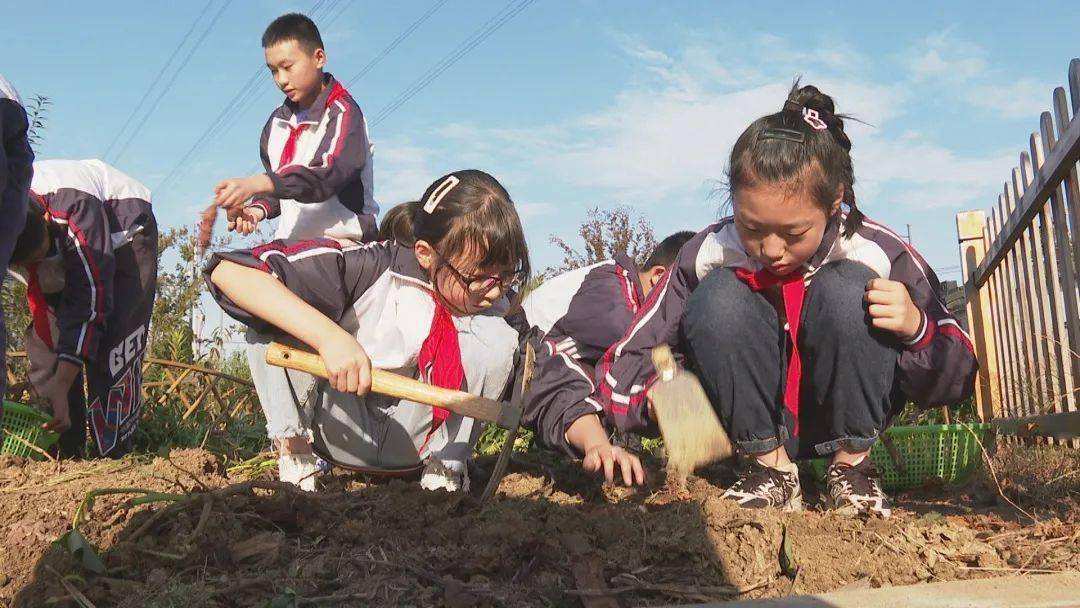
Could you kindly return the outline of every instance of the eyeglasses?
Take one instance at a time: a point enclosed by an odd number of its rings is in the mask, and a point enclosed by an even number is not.
[[[501,286],[504,291],[518,287],[522,281],[524,273],[522,270],[501,272],[497,275],[488,275],[476,276],[466,275],[454,267],[442,253],[435,249],[436,254],[440,257],[443,266],[447,267],[464,286],[471,292],[478,294],[482,294],[487,292],[497,285]]]

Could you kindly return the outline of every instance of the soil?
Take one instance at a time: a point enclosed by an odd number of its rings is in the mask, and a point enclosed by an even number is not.
[[[571,464],[536,453],[518,454],[495,499],[483,505],[476,500],[493,460],[480,460],[473,473],[473,495],[423,491],[413,480],[375,480],[341,472],[325,480],[322,491],[310,495],[276,483],[269,471],[251,480],[228,473],[211,453],[188,449],[163,457],[132,457],[119,461],[41,463],[0,456],[0,606],[270,607],[360,605],[379,606],[636,606],[768,597],[866,587],[1080,569],[1080,494],[1073,485],[1059,491],[1054,500],[1025,498],[1027,480],[1008,450],[998,454],[996,471],[1013,506],[981,478],[965,488],[932,488],[897,496],[892,519],[858,519],[815,510],[797,513],[743,510],[719,498],[732,473],[720,465],[691,478],[686,493],[673,493],[658,485],[636,490],[601,485]],[[106,575],[91,574],[53,541],[69,529],[76,509],[89,490],[130,487],[184,495],[183,501],[130,506],[130,495],[98,496],[81,528],[109,568]],[[1073,453],[1050,449],[1066,480],[1080,476]]]

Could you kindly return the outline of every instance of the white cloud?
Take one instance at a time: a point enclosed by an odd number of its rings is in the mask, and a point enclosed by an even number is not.
[[[687,51],[674,56],[623,37],[616,41],[644,70],[663,69],[649,82],[637,82],[618,93],[610,106],[566,122],[509,130],[465,124],[446,125],[439,135],[455,141],[455,148],[467,148],[527,167],[523,174],[555,179],[572,190],[593,189],[602,192],[599,199],[654,209],[672,201],[699,201],[716,186],[713,180],[722,176],[732,144],[748,123],[781,107],[793,72],[786,65],[803,57],[828,57],[830,53],[811,50],[796,53],[784,40],[763,35],[736,60],[730,54],[724,67],[714,58],[726,55],[698,40]],[[836,98],[838,109],[869,124],[849,120],[847,130],[853,141],[861,202],[880,200],[915,208],[960,207],[973,204],[1009,169],[1009,154],[996,152],[965,154],[949,149],[948,142],[918,131],[918,123],[905,124],[916,92],[904,80],[883,84],[868,78],[853,77],[847,71],[854,63],[836,60],[839,71],[821,68],[805,78]],[[737,75],[749,75],[762,47],[770,49],[771,62],[782,67],[770,68],[768,83],[726,91]]]
[[[421,196],[428,186],[438,175],[430,159],[431,150],[403,141],[380,141],[376,143],[374,159],[375,198],[384,212],[397,204],[416,199]]]
[[[1053,84],[1040,82],[1030,78],[1023,78],[1009,84],[983,84],[970,87],[964,97],[972,105],[993,111],[1005,118],[1016,119],[1031,119],[1033,123],[1042,112],[1051,109]]]
[[[906,61],[909,72],[914,80],[942,79],[947,81],[962,82],[982,75],[988,70],[984,51],[976,45],[958,38],[950,29],[930,35],[910,50]]]
[[[989,63],[986,50],[978,45],[963,39],[950,29],[929,35],[908,51],[903,59],[913,84],[934,85],[939,95],[943,92],[964,103],[990,112],[1006,119],[1037,119],[1038,115],[1050,107],[1050,95],[1053,85],[1030,78],[1012,79]]]
[[[976,91],[986,68],[977,49],[941,34],[912,65],[909,76],[886,80],[868,68],[869,61],[850,48],[828,44],[802,50],[775,36],[748,34],[740,39],[743,48],[733,49],[730,42],[688,36],[688,45],[675,51],[659,50],[625,36],[613,36],[616,44],[636,62],[638,69],[608,105],[563,121],[514,127],[453,123],[431,131],[457,162],[467,159],[493,171],[517,193],[518,183],[544,203],[517,195],[522,216],[534,245],[550,231],[571,234],[582,209],[596,205],[630,204],[650,215],[658,229],[703,225],[712,220],[718,201],[708,196],[722,175],[731,146],[750,121],[779,109],[795,74],[835,97],[838,109],[870,124],[849,121],[847,128],[854,144],[859,201],[868,213],[904,220],[914,209],[941,215],[940,228],[924,229],[928,239],[944,243],[953,223],[950,211],[984,205],[1011,166],[1014,154],[998,150],[963,152],[918,121],[919,102],[927,93],[931,76],[951,73],[974,79],[957,93]],[[377,166],[377,174],[387,176],[387,166],[410,168],[414,176],[390,178],[402,184],[436,174],[422,149],[413,147]],[[1013,89],[984,97],[988,100],[1008,94],[1012,105],[994,105],[998,112],[1020,115],[1029,101],[1019,95],[1026,87],[1049,91],[1032,83],[1015,84]],[[383,199],[395,186],[379,183]],[[570,193],[562,199],[551,199],[551,192]],[[952,255],[944,244],[938,255]]]

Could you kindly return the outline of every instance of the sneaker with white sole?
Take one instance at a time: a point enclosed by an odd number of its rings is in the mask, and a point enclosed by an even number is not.
[[[792,463],[780,468],[775,468],[761,463],[758,459],[750,457],[745,459],[741,468],[739,479],[723,493],[722,498],[734,501],[744,508],[779,508],[786,512],[803,510],[802,495],[797,465]]]
[[[859,463],[852,465],[845,463],[835,463],[829,466],[826,477],[827,494],[826,503],[828,508],[851,515],[872,514],[887,518],[891,516],[891,505],[888,497],[883,491],[878,480],[878,474],[869,457],[865,457]]]
[[[460,472],[450,468],[440,461],[431,459],[425,467],[421,477],[420,484],[423,489],[430,490],[445,490],[451,492],[468,492],[470,484],[467,467]]]
[[[290,483],[305,491],[312,492],[316,491],[315,478],[320,471],[316,458],[313,454],[283,454],[278,458],[279,480],[283,482]]]

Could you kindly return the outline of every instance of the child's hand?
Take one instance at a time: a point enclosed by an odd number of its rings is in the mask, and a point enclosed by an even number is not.
[[[63,387],[60,382],[53,381],[43,392],[41,396],[48,400],[51,406],[53,416],[52,420],[42,425],[42,429],[58,432],[63,432],[69,429],[71,425],[70,418],[68,398],[68,392],[71,386]]]
[[[229,231],[236,231],[245,236],[253,233],[257,228],[258,223],[265,218],[265,212],[261,207],[255,206],[248,206],[243,208],[235,218],[229,220],[228,227]]]
[[[900,282],[876,277],[867,284],[865,298],[873,326],[892,332],[902,339],[909,340],[919,332],[922,322],[922,313],[912,301],[906,286]]]
[[[615,468],[618,467],[622,480],[626,486],[645,484],[645,474],[639,458],[625,449],[613,446],[606,440],[602,443],[597,443],[585,449],[582,467],[586,472],[595,473],[602,470],[606,481],[613,484],[615,480]]]
[[[60,432],[67,430],[71,425],[69,410],[68,396],[72,386],[82,370],[82,365],[74,363],[66,359],[61,359],[58,363],[53,375],[44,387],[39,391],[39,395],[44,398],[51,404],[53,419],[43,425],[45,429]]]
[[[341,330],[326,340],[318,347],[318,351],[327,369],[329,382],[334,389],[342,392],[353,393],[363,396],[367,394],[371,387],[371,363],[366,353],[362,347],[351,334]]]
[[[254,196],[267,193],[273,191],[273,184],[267,176],[262,174],[243,178],[232,178],[224,180],[216,185],[214,189],[215,194],[214,201],[219,207],[227,209],[235,209],[241,207]]]

